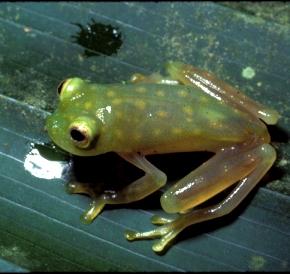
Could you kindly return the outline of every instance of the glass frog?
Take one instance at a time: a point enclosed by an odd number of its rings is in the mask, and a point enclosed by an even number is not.
[[[213,74],[183,63],[170,61],[166,66],[168,76],[164,77],[157,73],[149,75],[134,74],[129,82],[120,84],[97,84],[78,78],[71,78],[64,81],[58,86],[59,104],[55,112],[47,118],[46,126],[49,136],[58,146],[75,155],[86,156],[97,155],[113,151],[127,161],[144,171],[145,175],[118,191],[110,191],[95,195],[86,185],[75,182],[69,183],[70,193],[87,193],[94,199],[90,208],[83,214],[83,220],[89,224],[98,215],[106,204],[119,204],[128,203],[142,199],[164,186],[167,178],[165,174],[146,159],[145,155],[195,151],[209,151],[215,153],[212,157],[164,192],[160,200],[163,210],[168,213],[177,213],[178,218],[164,218],[156,216],[152,217],[152,223],[159,225],[156,229],[145,232],[126,231],[125,235],[128,240],[151,238],[160,238],[152,247],[155,252],[163,251],[177,234],[190,225],[222,216],[232,211],[249,193],[271,167],[276,158],[276,152],[270,144],[270,136],[265,124],[276,124],[280,115],[277,112],[252,100],[235,88],[219,79]],[[196,209],[195,207],[235,184],[235,186],[228,196],[218,204]]]

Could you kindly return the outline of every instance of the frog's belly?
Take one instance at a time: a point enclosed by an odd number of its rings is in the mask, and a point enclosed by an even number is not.
[[[191,136],[184,138],[182,137],[178,140],[167,141],[162,143],[150,144],[149,142],[145,145],[137,147],[135,150],[145,155],[154,154],[161,154],[179,152],[202,151],[208,151],[215,152],[221,148],[230,146],[234,144],[242,143],[244,140],[233,141],[230,137],[228,140],[224,139],[222,140],[203,137],[204,138],[191,138]]]

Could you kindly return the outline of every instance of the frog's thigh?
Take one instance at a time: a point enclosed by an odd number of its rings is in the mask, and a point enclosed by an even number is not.
[[[147,161],[145,157],[136,153],[127,154],[119,153],[120,156],[145,172],[145,175],[130,184],[123,189],[111,195],[106,194],[105,199],[105,203],[110,204],[114,204],[127,203],[135,201],[140,200],[162,187],[166,182],[166,176],[163,172],[158,169],[148,161]]]
[[[240,181],[230,194],[221,202],[216,205],[201,209],[195,210],[183,215],[175,221],[177,226],[186,227],[193,224],[207,220],[222,216],[230,212],[243,200],[262,178],[265,174],[270,168],[273,164],[276,158],[276,153],[274,149],[271,145],[267,144],[263,144],[247,153],[255,154],[258,159],[256,168],[253,171]]]
[[[164,210],[170,213],[183,212],[200,204],[222,191],[246,176],[255,169],[265,152],[260,147],[252,149],[237,149],[233,151],[229,149],[219,152],[205,163],[182,179],[164,193],[161,199],[161,204]]]
[[[178,62],[168,62],[166,66],[167,71],[172,78],[177,80],[181,82],[182,84],[196,87],[209,89],[212,93],[222,98],[222,100],[230,102],[236,107],[240,107],[243,111],[248,111],[268,124],[276,124],[279,117],[278,112],[255,101],[248,97],[240,91],[222,80],[218,78],[212,73],[205,71],[187,64],[185,64]]]

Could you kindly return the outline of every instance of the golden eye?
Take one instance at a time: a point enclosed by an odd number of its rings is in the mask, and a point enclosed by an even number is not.
[[[78,125],[80,126],[73,126],[70,130],[70,136],[73,141],[74,141],[75,145],[81,148],[85,148],[89,146],[90,142],[90,130],[86,127],[82,125]]]
[[[60,95],[62,91],[63,87],[67,80],[66,78],[65,80],[64,80],[58,85],[57,90],[58,94]]]
[[[101,124],[97,123],[96,119],[91,118],[84,116],[79,116],[76,120],[72,122],[68,128],[68,132],[67,133],[70,138],[70,139],[75,146],[81,149],[89,149],[95,146],[99,137],[99,131]]]

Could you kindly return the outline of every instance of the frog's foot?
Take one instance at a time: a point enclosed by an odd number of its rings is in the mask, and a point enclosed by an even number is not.
[[[92,196],[92,191],[90,185],[87,183],[81,183],[74,181],[70,181],[72,182],[68,182],[65,186],[66,192],[68,192],[70,194],[86,194],[90,196]]]
[[[71,194],[88,194],[93,200],[90,205],[89,209],[81,215],[81,221],[86,224],[90,224],[97,216],[101,211],[105,205],[103,199],[96,197],[91,185],[87,183],[71,182],[69,182],[66,186],[66,191]]]
[[[172,218],[167,218],[156,215],[155,215],[151,217],[151,220],[152,224],[157,225],[163,225],[171,222],[175,220]]]
[[[153,251],[158,252],[162,252],[168,247],[170,243],[183,229],[183,227],[179,227],[178,222],[175,222],[175,220],[157,216],[153,216],[151,219],[152,223],[157,225],[161,225],[161,226],[157,228],[150,231],[143,232],[139,232],[128,230],[125,231],[125,236],[129,241],[147,239],[162,238],[152,246]]]
[[[99,214],[104,207],[105,205],[105,203],[100,200],[96,198],[91,202],[89,209],[81,215],[81,221],[86,224],[90,224]]]

